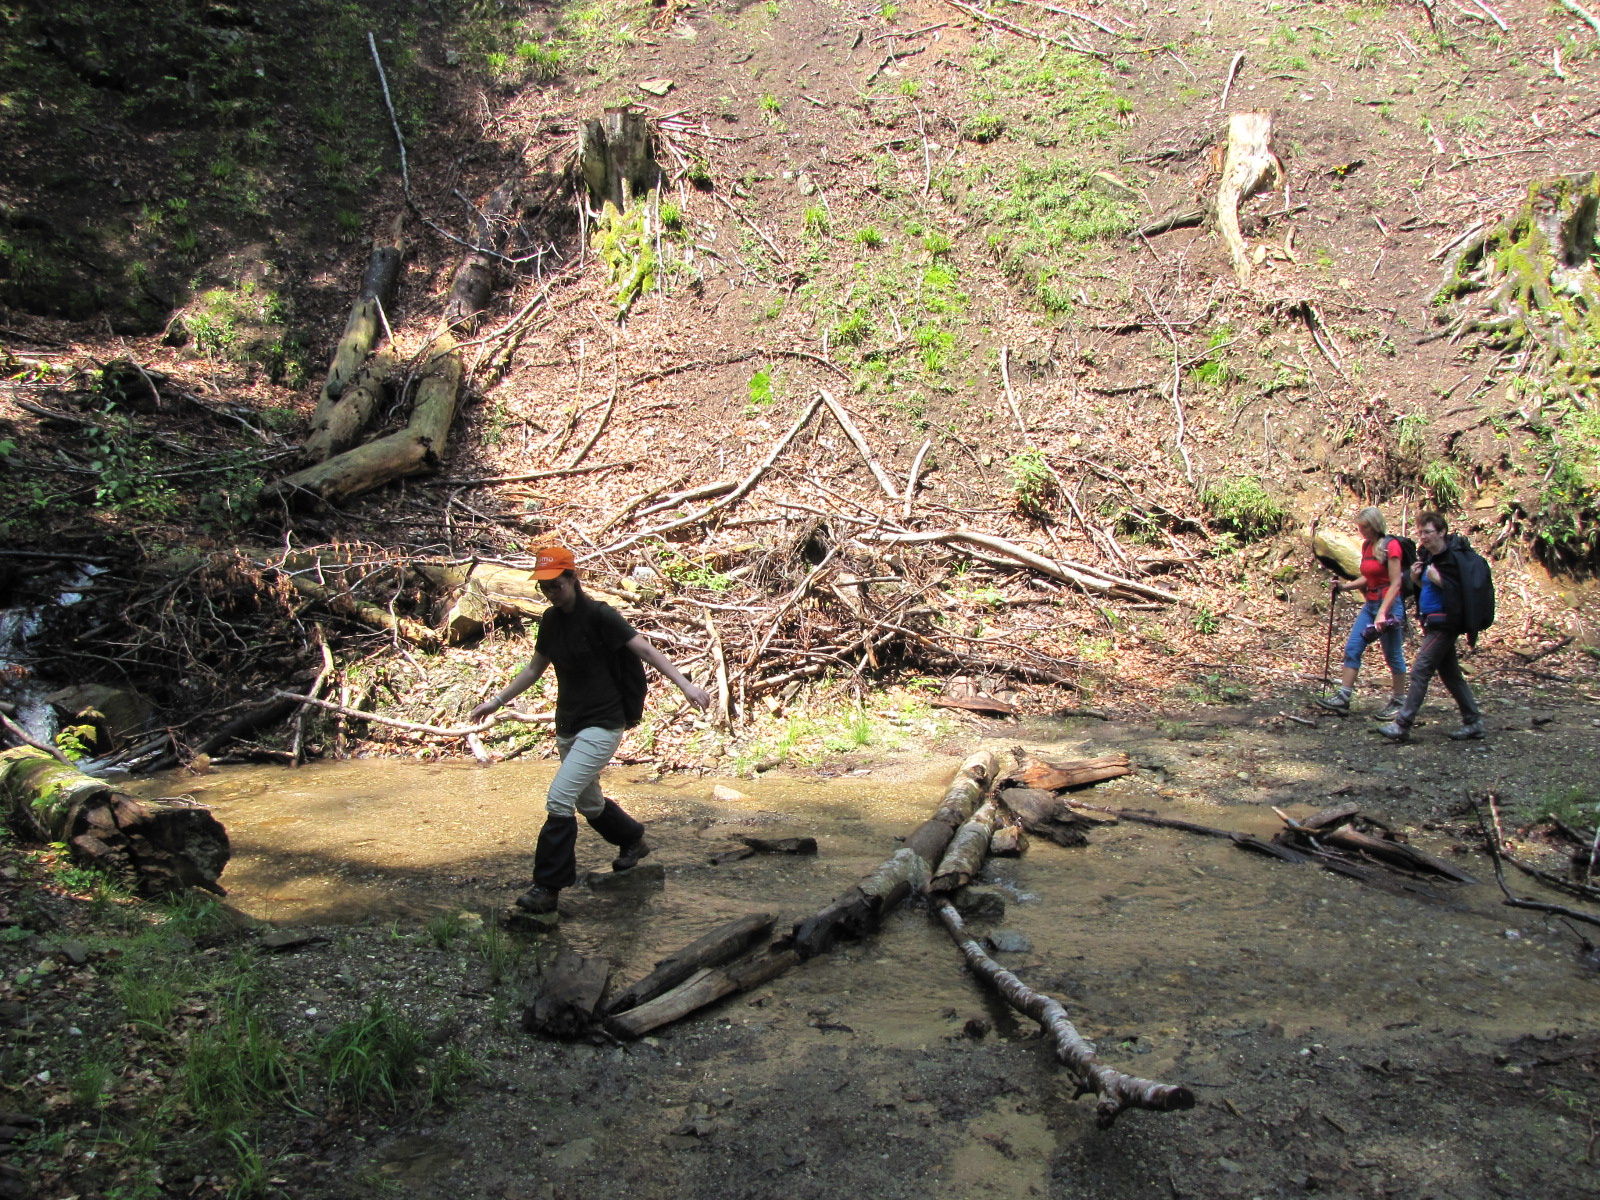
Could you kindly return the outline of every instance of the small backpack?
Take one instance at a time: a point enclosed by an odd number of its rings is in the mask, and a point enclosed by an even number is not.
[[[608,656],[603,649],[603,645],[595,635],[592,625],[587,625],[585,631],[595,652],[605,663],[620,696],[626,727],[633,728],[641,722],[649,686],[643,662],[624,645]]]

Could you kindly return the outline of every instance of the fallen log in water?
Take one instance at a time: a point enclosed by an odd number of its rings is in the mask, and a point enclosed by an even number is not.
[[[92,778],[29,746],[0,753],[0,796],[13,827],[31,838],[67,844],[74,859],[129,878],[142,894],[175,893],[193,885],[218,895],[226,894],[217,882],[230,856],[228,833],[208,808],[179,799],[144,800],[113,791],[104,781]]]
[[[997,776],[998,766],[993,752],[981,751],[966,759],[948,789],[937,812],[908,838],[905,846],[869,876],[813,916],[797,924],[786,940],[804,960],[825,952],[840,935],[859,938],[877,927],[885,914],[909,894],[924,887],[959,826],[966,821]]]
[[[1125,1108],[1142,1108],[1157,1111],[1175,1111],[1193,1108],[1196,1100],[1190,1089],[1124,1074],[1098,1062],[1094,1047],[1080,1036],[1060,1002],[1027,987],[1012,973],[999,966],[965,930],[961,916],[949,901],[941,899],[934,905],[937,914],[973,972],[990,984],[1011,1007],[1039,1022],[1055,1046],[1056,1057],[1076,1077],[1079,1095],[1093,1093],[1100,1097],[1095,1109],[1100,1127],[1108,1127]]]
[[[861,882],[760,953],[722,967],[703,970],[658,997],[636,1007],[614,1012],[605,1025],[617,1037],[636,1038],[723,998],[765,982],[829,948],[838,936],[859,937],[877,927],[884,915],[911,892],[923,888],[931,878],[932,866],[997,776],[998,766],[993,752],[981,751],[967,758],[947,790],[936,813],[907,839],[907,844]]]
[[[1241,848],[1296,864],[1307,862],[1312,856],[1290,847],[1262,839],[1254,835],[1207,826],[1196,823],[1128,810],[1093,805],[1063,797],[1062,803],[1111,815],[1123,820],[1159,827],[1170,828],[1216,838],[1228,839]]]
[[[725,923],[659,961],[651,973],[608,1001],[605,1007],[606,1013],[620,1013],[647,1003],[679,985],[701,970],[721,965],[740,956],[770,936],[775,917],[770,912],[746,915]]]
[[[963,887],[978,874],[988,851],[994,829],[999,820],[1000,806],[996,799],[991,797],[958,830],[934,873],[927,889],[933,893],[951,892]]]
[[[1295,849],[1312,851],[1332,847],[1401,870],[1439,876],[1458,883],[1471,884],[1477,882],[1474,877],[1444,861],[1391,837],[1379,838],[1352,828],[1349,823],[1359,818],[1388,833],[1388,827],[1375,819],[1366,817],[1351,805],[1316,814],[1305,822],[1296,821],[1277,807],[1272,809],[1287,826],[1279,839],[1292,845]]]
[[[1021,828],[1032,834],[1046,838],[1064,847],[1077,847],[1087,844],[1087,830],[1090,824],[1071,811],[1065,799],[1049,791],[1030,788],[1003,788],[999,794],[1000,800],[1020,823]]]

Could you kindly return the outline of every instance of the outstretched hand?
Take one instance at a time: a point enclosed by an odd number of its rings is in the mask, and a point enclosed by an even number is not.
[[[469,717],[474,723],[480,722],[498,709],[500,705],[493,700],[483,702],[470,711]]]
[[[692,683],[688,683],[681,690],[690,703],[700,710],[705,711],[711,704],[711,695],[707,690]]]

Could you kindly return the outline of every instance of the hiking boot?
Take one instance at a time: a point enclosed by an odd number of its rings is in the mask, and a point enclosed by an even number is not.
[[[1464,723],[1460,728],[1451,731],[1448,735],[1451,739],[1456,741],[1479,740],[1485,737],[1485,728],[1481,720]]]
[[[1406,743],[1410,741],[1410,731],[1394,721],[1390,722],[1379,727],[1378,732],[1389,741],[1396,743]]]
[[[516,906],[526,912],[537,915],[555,914],[558,910],[558,898],[560,893],[556,890],[535,885],[514,900]]]
[[[1372,719],[1385,722],[1392,721],[1397,717],[1403,706],[1404,702],[1402,698],[1391,697],[1381,709],[1371,714]]]
[[[651,847],[642,837],[623,847],[611,864],[613,872],[625,872],[634,868],[646,857],[651,853]]]
[[[1327,710],[1343,715],[1348,715],[1350,711],[1350,696],[1336,691],[1328,695],[1314,698],[1315,703]]]

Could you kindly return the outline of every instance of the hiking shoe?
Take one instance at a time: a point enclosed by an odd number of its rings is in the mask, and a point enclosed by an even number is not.
[[[535,885],[515,899],[515,905],[526,912],[537,915],[553,914],[557,912],[559,891]]]
[[[1380,726],[1377,731],[1389,741],[1397,743],[1405,743],[1411,741],[1409,730],[1400,726],[1395,720]]]
[[[612,872],[625,872],[634,868],[646,857],[651,853],[651,847],[642,837],[634,842],[622,848],[612,863]]]
[[[1350,711],[1350,697],[1336,691],[1326,696],[1319,696],[1314,698],[1315,703],[1327,710],[1346,716]]]
[[[1403,706],[1404,701],[1399,698],[1391,697],[1387,703],[1379,710],[1371,714],[1372,719],[1385,722],[1392,721],[1397,717]]]
[[[1460,741],[1484,739],[1485,735],[1485,728],[1481,720],[1464,724],[1458,729],[1452,731],[1447,735],[1453,740]]]

